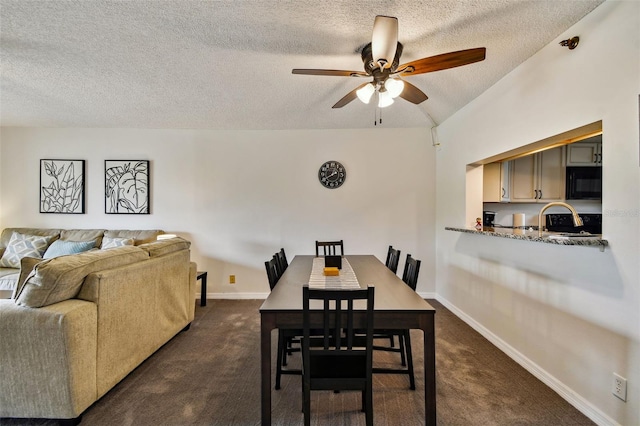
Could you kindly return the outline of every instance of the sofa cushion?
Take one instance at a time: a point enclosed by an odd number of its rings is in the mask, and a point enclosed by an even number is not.
[[[19,270],[15,268],[0,268],[0,290],[13,290],[15,287],[18,280],[19,274]]]
[[[5,228],[0,235],[0,247],[7,247],[12,236],[14,232],[18,232],[24,234],[31,235],[50,236],[54,236],[53,241],[59,237],[60,233],[60,229],[38,228],[17,228]]]
[[[42,258],[47,259],[65,255],[75,254],[87,251],[93,248],[95,244],[95,240],[85,241],[71,241],[60,239],[53,242],[47,249]]]
[[[32,257],[41,258],[43,254],[54,239],[54,236],[49,236],[27,235],[14,231],[12,236],[0,260],[0,267],[20,268],[20,260],[24,257]]]
[[[138,245],[156,240],[157,236],[165,232],[161,230],[107,230],[104,235],[105,237],[116,238],[130,238],[134,239],[134,245]]]
[[[101,247],[104,250],[123,246],[134,245],[134,239],[132,238],[107,237],[103,237]]]
[[[95,241],[94,247],[100,247],[103,235],[104,235],[105,231],[104,229],[63,229],[60,233],[60,239],[64,240],[77,241]]]
[[[179,237],[168,239],[155,241],[139,245],[139,247],[149,253],[150,257],[154,257],[181,250],[190,248],[190,243],[189,241]]]
[[[93,250],[70,256],[63,256],[41,261],[35,267],[20,290],[15,295],[15,301],[18,305],[35,308],[45,306],[65,300],[76,297],[79,292],[85,278],[89,274],[93,272],[110,269],[148,259],[149,254],[137,247],[127,246],[108,250]]]

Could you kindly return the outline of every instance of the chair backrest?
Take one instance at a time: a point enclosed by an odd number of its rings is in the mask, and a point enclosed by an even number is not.
[[[401,252],[402,251],[394,249],[391,245],[389,247],[385,264],[392,272],[397,273],[397,270],[401,253]]]
[[[287,268],[288,267],[288,263],[285,252],[284,248],[283,249],[282,247],[280,251],[276,253],[276,255],[279,271],[279,275],[282,275]]]
[[[303,288],[303,351],[304,365],[309,365],[310,352],[323,354],[333,353],[338,354],[367,352],[367,364],[371,365],[371,356],[373,341],[374,286],[370,286],[366,289],[311,289],[306,284]],[[354,300],[366,300],[366,325],[354,323]],[[322,321],[322,327],[316,322],[312,324],[311,319],[310,300],[320,300],[324,303],[321,313]],[[366,329],[366,336],[364,348],[362,346],[362,339],[356,339],[356,333],[361,335],[362,329]],[[312,329],[315,342],[312,346],[310,341]]]
[[[415,291],[416,289],[420,267],[421,261],[416,259],[412,258],[411,254],[407,254],[402,280],[411,288]]]
[[[337,255],[344,256],[343,244],[343,240],[335,241],[316,241],[316,256],[320,256],[320,249],[322,249],[322,255]],[[337,251],[339,247],[339,252]]]
[[[268,279],[270,288],[272,291],[279,279],[281,274],[279,273],[277,257],[274,255],[271,260],[265,262],[265,266]]]

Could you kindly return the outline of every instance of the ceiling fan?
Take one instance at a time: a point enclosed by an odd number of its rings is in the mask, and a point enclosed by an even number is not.
[[[372,41],[362,48],[361,56],[364,63],[364,71],[331,70],[327,69],[293,69],[291,73],[296,74],[331,76],[360,77],[374,78],[371,82],[364,83],[354,89],[336,103],[332,108],[340,108],[348,104],[357,97],[364,103],[369,103],[374,93],[378,93],[378,107],[385,107],[392,104],[397,96],[415,104],[419,104],[429,98],[420,89],[400,78],[467,65],[484,60],[486,52],[485,47],[457,51],[424,58],[399,65],[399,61],[404,47],[398,40],[398,20],[394,17],[378,15],[374,21]]]

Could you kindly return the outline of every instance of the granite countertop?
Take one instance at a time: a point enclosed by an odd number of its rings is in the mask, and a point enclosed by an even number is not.
[[[473,228],[445,227],[446,230],[473,234],[514,239],[560,245],[585,246],[599,247],[603,251],[604,247],[608,246],[608,241],[601,238],[601,235],[596,235],[585,237],[568,237],[558,232],[543,232],[542,236],[538,236],[538,230],[531,228],[521,229],[523,228],[501,228],[485,227],[481,230],[477,230]]]

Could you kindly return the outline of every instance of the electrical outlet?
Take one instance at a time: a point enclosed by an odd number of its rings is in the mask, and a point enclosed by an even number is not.
[[[235,276],[236,275],[229,275],[229,284],[234,284],[236,283]]]
[[[624,401],[626,401],[627,387],[627,380],[615,373],[612,375],[614,376],[612,394]]]

